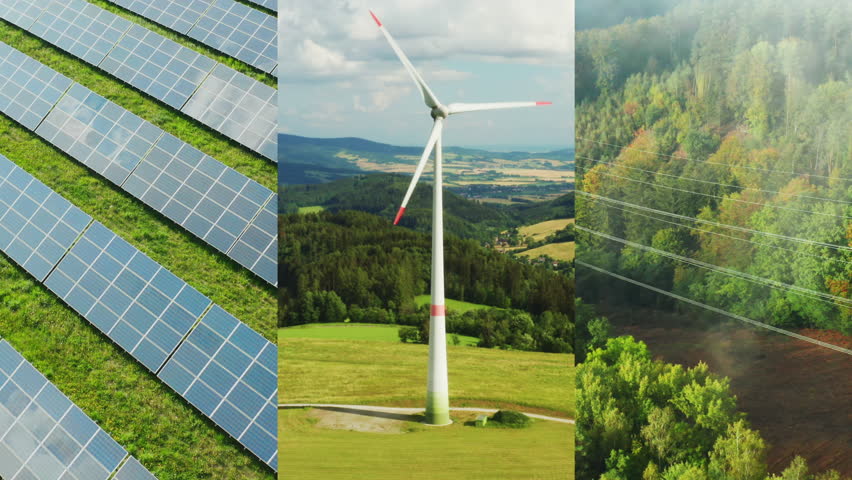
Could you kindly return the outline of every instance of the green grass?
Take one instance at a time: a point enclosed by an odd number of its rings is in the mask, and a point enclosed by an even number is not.
[[[0,254],[0,334],[108,432],[162,480],[223,478],[274,479],[272,471],[123,351],[4,256]],[[262,334],[275,342],[276,290],[217,251],[6,117],[0,114],[0,152],[27,171]],[[0,38],[8,44],[100,94],[270,188],[276,188],[276,165],[221,135],[90,66],[7,23],[0,21]]]
[[[539,241],[545,239],[546,237],[563,229],[568,225],[574,223],[574,219],[560,219],[547,221],[518,228],[520,235],[532,237],[534,240]]]
[[[328,403],[400,406],[422,406],[425,394],[428,346],[374,341],[304,338],[282,338],[279,343],[280,402],[285,403]],[[574,378],[573,359],[571,355],[475,348],[450,345],[448,349],[450,398],[452,406],[507,408],[535,413],[547,413],[574,418]]]
[[[322,206],[308,206],[306,207],[300,207],[297,212],[298,214],[302,214],[317,213],[324,211],[326,209]]]
[[[575,255],[575,242],[564,242],[545,245],[544,246],[518,253],[517,255],[535,259],[542,255],[546,255],[556,260],[567,261],[573,260]]]
[[[278,340],[289,338],[305,338],[351,340],[363,340],[393,342],[400,343],[398,332],[401,326],[397,325],[350,323],[327,323],[323,324],[309,324],[279,329]],[[461,345],[470,345],[474,346],[479,342],[479,338],[461,335],[457,335]],[[452,344],[454,334],[448,334],[447,339],[448,343]]]
[[[453,414],[455,424],[444,427],[428,427],[412,423],[410,432],[402,434],[383,434],[324,429],[315,426],[316,420],[309,417],[307,410],[280,410],[279,417],[279,435],[282,453],[281,470],[289,478],[312,480],[341,480],[355,478],[368,478],[372,480],[395,480],[401,478],[409,480],[560,480],[573,479],[574,461],[573,447],[574,425],[537,421],[531,428],[521,429],[477,428],[463,424],[475,418],[475,414]]]
[[[464,313],[468,311],[481,309],[496,308],[485,305],[449,299],[445,299],[445,303],[448,310],[457,313]],[[431,302],[431,295],[420,295],[415,297],[415,304],[418,308],[424,305],[429,305]]]

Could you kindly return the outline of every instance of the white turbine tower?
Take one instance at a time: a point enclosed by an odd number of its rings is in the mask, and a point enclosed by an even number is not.
[[[433,201],[431,299],[428,377],[425,416],[425,423],[433,425],[450,425],[446,344],[444,278],[442,197],[442,130],[445,119],[450,115],[474,111],[537,106],[551,104],[546,102],[452,103],[445,105],[439,101],[392,37],[374,13],[370,11],[372,17],[419,89],[423,99],[434,121],[431,133],[399,210],[394,221],[394,226],[398,223],[404,213],[407,204],[434,148],[435,151]]]

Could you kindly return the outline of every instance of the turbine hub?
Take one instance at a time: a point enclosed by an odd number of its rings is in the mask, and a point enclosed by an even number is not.
[[[431,116],[433,119],[441,118],[446,119],[449,114],[448,108],[443,105],[439,105],[432,108],[431,111]]]

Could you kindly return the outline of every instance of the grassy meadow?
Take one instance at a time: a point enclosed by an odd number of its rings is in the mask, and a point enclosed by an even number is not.
[[[477,428],[464,424],[475,418],[477,414],[453,413],[454,424],[444,427],[427,427],[411,421],[407,426],[407,432],[402,434],[363,433],[351,431],[315,428],[316,418],[311,418],[309,409],[279,410],[279,435],[282,451],[281,470],[288,473],[288,477],[309,480],[347,480],[353,478],[353,471],[368,472],[370,480],[395,480],[401,478],[412,480],[513,480],[562,480],[573,478],[573,448],[574,426],[555,422],[537,421],[527,429]]]
[[[574,223],[574,219],[559,219],[555,220],[550,220],[531,225],[521,227],[518,229],[519,233],[522,237],[532,237],[533,240],[538,241],[544,240],[548,236],[555,233],[560,230],[564,229],[568,225]]]
[[[546,255],[556,260],[569,261],[573,260],[575,256],[575,242],[563,242],[550,244],[518,253],[517,255],[532,258],[537,258],[542,255]]]
[[[492,308],[492,307],[485,305],[449,299],[445,299],[447,310],[457,313],[464,313],[473,310]],[[429,305],[431,302],[431,296],[427,294],[423,295],[419,295],[415,297],[415,305],[418,307],[425,305]]]

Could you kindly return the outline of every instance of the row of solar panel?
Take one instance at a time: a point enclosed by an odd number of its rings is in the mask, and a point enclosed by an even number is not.
[[[162,25],[180,34],[186,35],[210,47],[269,73],[275,74],[277,63],[277,27],[276,18],[232,0],[110,0],[115,4]],[[256,0],[252,2],[277,11],[277,0]]]
[[[144,366],[159,377],[262,460],[277,470],[276,410],[277,392],[277,346],[229,314],[206,297],[14,164],[0,154],[0,213],[0,249]]]
[[[9,480],[105,480],[110,477],[116,480],[155,480],[154,476],[93,421],[5,340],[0,340],[0,477]]]
[[[277,227],[275,219],[276,196],[273,192],[184,142],[5,44],[0,41],[0,111],[38,134],[77,160],[111,181],[268,282],[277,286]]]
[[[12,2],[0,4],[0,17],[30,31],[37,36],[100,68],[144,92],[272,160],[277,161],[276,115],[277,109],[277,90],[145,28],[83,0],[68,0],[45,2],[38,0],[16,0]],[[250,46],[252,39],[243,39]],[[241,5],[261,15],[266,15]]]

